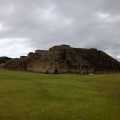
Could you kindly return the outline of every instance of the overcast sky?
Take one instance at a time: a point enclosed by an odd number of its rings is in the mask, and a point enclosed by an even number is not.
[[[120,0],[0,0],[0,56],[17,57],[28,54],[28,52],[33,52],[37,49],[48,49],[54,45],[67,44],[72,47],[87,48],[96,48],[105,52],[115,58],[120,60]]]

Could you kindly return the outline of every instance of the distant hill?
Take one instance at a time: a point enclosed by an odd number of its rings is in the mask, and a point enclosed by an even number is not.
[[[30,52],[28,55],[29,56],[22,56],[18,59],[13,59],[7,62],[4,68],[6,69],[17,70],[27,70],[39,72],[44,72],[46,71],[50,73],[54,73],[55,71],[56,70],[60,72],[66,72],[83,73],[87,73],[99,71],[120,71],[120,62],[110,56],[104,52],[96,49],[94,48],[89,49],[81,48],[73,48],[68,45],[61,45],[57,46],[54,46],[48,50],[36,50],[35,53]]]

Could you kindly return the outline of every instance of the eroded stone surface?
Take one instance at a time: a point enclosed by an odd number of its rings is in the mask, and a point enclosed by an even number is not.
[[[48,51],[46,50],[36,50],[35,53],[30,52],[25,58],[25,56],[21,56],[20,59],[13,59],[7,63],[6,64],[4,68],[8,69],[17,70],[28,70],[38,72],[45,72],[46,70],[50,72],[48,73],[54,73],[55,69],[56,69],[60,72],[58,73],[65,72],[84,73],[91,73],[95,71],[119,71],[120,69],[120,62],[119,62],[113,58],[102,51],[100,51],[94,48],[89,49],[79,48],[73,48],[68,45],[61,45],[59,46],[55,46],[51,47]]]

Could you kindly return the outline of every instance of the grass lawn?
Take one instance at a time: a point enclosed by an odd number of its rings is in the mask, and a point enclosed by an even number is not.
[[[24,71],[10,71],[0,70],[0,120],[120,120],[120,73],[114,74],[103,74],[91,76],[87,75],[69,74],[61,74],[57,75],[37,73],[30,72]]]

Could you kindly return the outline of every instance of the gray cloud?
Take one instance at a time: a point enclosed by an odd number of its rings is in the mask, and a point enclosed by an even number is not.
[[[48,49],[48,48],[58,44],[68,44],[74,47],[90,48],[93,47],[104,51],[111,55],[115,58],[119,60],[120,52],[119,54],[120,48],[120,36],[119,38],[120,30],[120,12],[119,14],[120,8],[119,6],[120,2],[119,0],[92,0],[88,1],[82,0],[44,0],[46,1],[40,0],[0,0],[0,56],[6,55],[13,57],[18,57],[21,55],[27,55],[27,53],[36,49]]]

